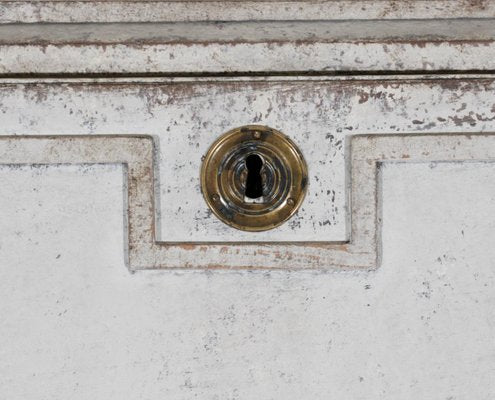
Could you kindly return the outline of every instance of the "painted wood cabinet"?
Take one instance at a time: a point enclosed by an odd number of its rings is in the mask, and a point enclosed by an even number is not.
[[[463,399],[490,399],[494,397],[495,255],[495,163],[495,2],[387,1],[146,2],[0,2],[0,286],[3,300],[0,306],[0,398],[19,399]],[[286,134],[301,153],[308,168],[305,195],[296,213],[278,227],[258,232],[242,231],[219,219],[203,197],[200,173],[210,146],[228,130],[257,125]],[[248,210],[259,209],[264,200],[244,199]],[[245,174],[231,175],[245,189]],[[272,181],[261,172],[264,187]],[[250,140],[250,152],[260,154]]]

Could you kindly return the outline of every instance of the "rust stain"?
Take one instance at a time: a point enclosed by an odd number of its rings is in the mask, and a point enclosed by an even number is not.
[[[462,117],[457,115],[451,116],[448,118],[453,121],[456,126],[461,126],[465,124],[469,124],[470,126],[474,126],[477,124],[477,120],[475,119],[473,115],[474,113],[470,112],[472,113],[462,116]]]
[[[359,91],[358,94],[360,98],[359,99],[359,104],[362,104],[368,101],[369,98],[369,94],[363,91]]]
[[[192,243],[177,243],[176,246],[184,250],[191,251],[191,250],[195,250],[197,247],[197,245]]]
[[[219,249],[219,253],[222,254],[228,254],[230,249],[229,248],[228,246],[223,246]]]

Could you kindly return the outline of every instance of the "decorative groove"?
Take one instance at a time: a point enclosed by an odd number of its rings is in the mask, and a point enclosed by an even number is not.
[[[324,242],[316,243],[277,243],[263,244],[241,243],[178,243],[158,242],[155,238],[154,179],[154,144],[151,136],[0,136],[0,164],[55,164],[122,163],[127,168],[128,266],[130,270],[187,268],[192,269],[331,269],[374,270],[380,265],[380,219],[378,211],[378,168],[381,163],[398,161],[405,162],[462,161],[482,160],[495,161],[495,134],[443,134],[439,135],[380,135],[352,136],[350,147],[350,196],[349,205],[351,225],[351,240],[347,243]]]

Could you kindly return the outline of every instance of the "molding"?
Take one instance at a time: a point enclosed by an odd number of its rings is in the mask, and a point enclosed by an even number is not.
[[[214,21],[279,20],[354,20],[378,19],[382,20],[401,19],[487,18],[495,18],[495,0],[410,0],[406,1],[396,0],[331,0],[329,1],[149,1],[0,1],[0,23],[39,23],[136,22]]]
[[[68,24],[0,24],[0,74],[13,75],[49,74],[56,75],[113,74],[117,75],[150,74],[166,75],[237,74],[353,73],[453,71],[495,71],[495,19],[460,20],[388,21],[307,21],[162,23]]]
[[[382,162],[413,162],[495,160],[495,134],[443,134],[439,135],[377,135],[353,136],[350,140],[348,159],[350,163],[349,203],[351,226],[351,238],[349,243],[277,243],[273,244],[185,243],[156,242],[155,237],[154,178],[154,144],[151,136],[0,136],[0,164],[63,164],[120,163],[126,165],[127,181],[128,268],[132,271],[147,269],[266,269],[372,270],[379,267],[381,247],[380,238],[379,167]]]

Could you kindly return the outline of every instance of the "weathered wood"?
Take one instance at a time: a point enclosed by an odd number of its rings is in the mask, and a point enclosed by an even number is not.
[[[18,80],[4,81],[0,88],[0,117],[1,133],[9,135],[86,134],[147,134],[155,136],[157,150],[157,231],[158,239],[171,242],[318,242],[331,241],[344,242],[349,239],[349,225],[347,220],[346,145],[353,134],[445,133],[450,132],[478,133],[495,131],[495,84],[492,77],[476,77],[446,76],[445,78],[414,77],[308,78],[230,78],[120,79],[78,80],[74,79]],[[254,234],[230,229],[211,214],[202,197],[199,184],[201,159],[216,138],[230,129],[247,124],[264,124],[280,130],[291,137],[301,149],[308,164],[310,178],[307,196],[297,215],[276,230]]]
[[[0,1],[0,23],[11,23],[62,22],[66,23],[89,22],[150,22],[195,21],[295,20],[324,20],[373,19],[388,20],[392,19],[477,18],[495,17],[495,2],[491,0],[406,0],[345,0],[339,1],[331,0],[329,1],[229,1],[225,2],[213,1],[93,1]]]
[[[308,21],[290,22],[171,23],[113,24],[32,24],[0,25],[0,74],[161,74],[264,73],[324,73],[362,71],[442,71],[446,70],[465,71],[495,71],[495,19],[470,20],[414,21],[340,21],[312,22]]]

